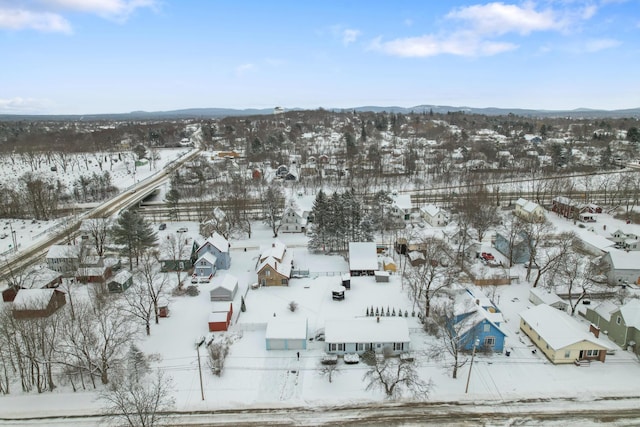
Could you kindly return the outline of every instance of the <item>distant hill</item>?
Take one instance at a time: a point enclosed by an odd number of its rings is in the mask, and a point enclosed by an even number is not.
[[[546,110],[499,108],[489,107],[483,108],[430,105],[425,104],[412,107],[384,106],[364,106],[349,108],[326,108],[332,111],[383,112],[408,114],[412,112],[417,113],[427,113],[431,111],[435,113],[445,114],[451,112],[464,112],[470,114],[496,115],[505,115],[512,114],[520,116],[543,117],[603,118],[640,117],[640,108],[613,110],[602,110],[581,108],[572,110]],[[27,120],[70,120],[81,121],[110,120],[156,120],[198,118],[216,118],[236,116],[268,115],[274,112],[274,108],[255,109],[203,108],[179,109],[178,110],[149,112],[145,111],[137,111],[126,113],[75,115],[0,115],[0,120],[4,121]],[[299,108],[286,109],[286,111],[303,110]]]

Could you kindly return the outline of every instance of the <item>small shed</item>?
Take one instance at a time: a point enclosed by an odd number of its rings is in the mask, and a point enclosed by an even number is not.
[[[332,290],[332,299],[336,301],[341,301],[345,299],[345,287],[343,286],[338,286]]]
[[[169,307],[169,301],[165,298],[161,298],[158,302],[158,316],[162,318],[170,317],[169,316],[170,312]]]
[[[223,279],[221,283],[213,288],[210,292],[210,297],[211,301],[232,301],[237,293],[238,287],[238,281],[237,277],[231,274],[226,274]]]
[[[283,319],[274,317],[270,319],[267,325],[265,336],[267,350],[299,350],[306,349],[307,341],[307,318],[289,319]]]
[[[419,251],[411,251],[407,253],[408,257],[411,265],[415,267],[418,266],[422,265],[426,263],[426,259],[423,253]]]
[[[387,256],[382,259],[383,270],[386,271],[391,272],[395,272],[397,271],[397,267],[395,262],[392,257]]]
[[[341,275],[342,286],[346,289],[350,289],[351,276],[349,273],[345,273]]]
[[[233,314],[233,307],[231,302],[218,302],[213,304],[213,308],[211,313],[209,315],[208,324],[210,332],[222,331],[226,331],[231,323],[231,319]]]
[[[390,274],[389,272],[385,271],[375,271],[375,280],[380,283],[389,282]]]
[[[126,270],[122,270],[112,278],[107,284],[109,292],[123,292],[131,286],[133,282],[133,278],[130,272]]]

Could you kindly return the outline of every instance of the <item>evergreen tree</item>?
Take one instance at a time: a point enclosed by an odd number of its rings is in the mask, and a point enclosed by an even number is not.
[[[151,223],[146,220],[135,210],[130,209],[122,212],[118,217],[111,231],[115,243],[121,246],[121,255],[128,257],[130,270],[133,270],[133,258],[136,262],[137,267],[140,255],[148,248],[155,245],[157,241],[157,235],[153,229]]]
[[[308,245],[309,249],[316,250],[325,250],[327,243],[327,222],[329,217],[328,206],[328,201],[324,192],[321,189],[316,196],[312,210],[309,217],[312,218],[312,225],[310,235],[310,239]]]
[[[178,190],[172,186],[172,188],[166,193],[165,198],[168,206],[170,210],[169,212],[169,216],[171,220],[178,220],[179,210],[179,206],[180,194]]]

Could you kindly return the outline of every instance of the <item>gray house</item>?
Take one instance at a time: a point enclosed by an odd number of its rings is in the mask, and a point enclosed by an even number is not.
[[[508,259],[511,258],[510,261],[515,264],[528,262],[530,257],[530,253],[526,234],[522,233],[518,234],[511,243],[507,233],[500,231],[496,232],[495,248]]]
[[[640,339],[640,300],[634,299],[621,306],[618,306],[610,302],[604,302],[592,308],[588,307],[584,316],[596,326],[613,341],[624,349],[630,349],[640,356],[640,345],[637,344]]]
[[[630,283],[640,283],[640,252],[636,251],[627,252],[614,249],[612,249],[602,257],[602,262],[608,266],[607,277],[610,284],[621,284],[625,282]]]

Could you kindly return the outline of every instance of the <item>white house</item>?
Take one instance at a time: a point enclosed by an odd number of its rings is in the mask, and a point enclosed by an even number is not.
[[[553,293],[548,290],[537,287],[530,289],[529,296],[529,301],[536,305],[545,304],[562,311],[567,311],[568,303],[562,300],[557,294]]]
[[[627,252],[614,249],[612,249],[602,257],[602,261],[608,266],[607,277],[610,284],[621,284],[625,282],[630,283],[640,283],[640,253],[636,251]]]
[[[401,220],[406,221],[410,221],[410,215],[412,211],[412,205],[411,198],[409,194],[399,194],[395,193],[391,195],[392,202],[391,205],[391,210],[390,215]]]
[[[423,206],[420,210],[422,218],[428,223],[433,226],[443,226],[447,225],[448,221],[448,216],[446,212],[442,209],[432,204],[428,204],[430,205]]]
[[[315,200],[315,196],[306,196],[299,194],[288,201],[282,216],[280,224],[279,231],[287,233],[296,232],[300,232],[304,233],[306,231],[310,213],[312,211]]]
[[[515,204],[515,209],[514,214],[524,220],[530,222],[538,222],[544,220],[545,216],[544,208],[538,204],[519,197]]]
[[[379,353],[386,351],[396,354],[404,353],[410,350],[410,341],[408,325],[405,319],[400,317],[366,317],[344,320],[328,320],[325,324],[325,352],[332,354],[363,353],[370,350]]]
[[[78,268],[80,263],[81,246],[73,245],[52,245],[47,252],[46,259],[47,267],[50,269],[63,274],[75,272]]]

